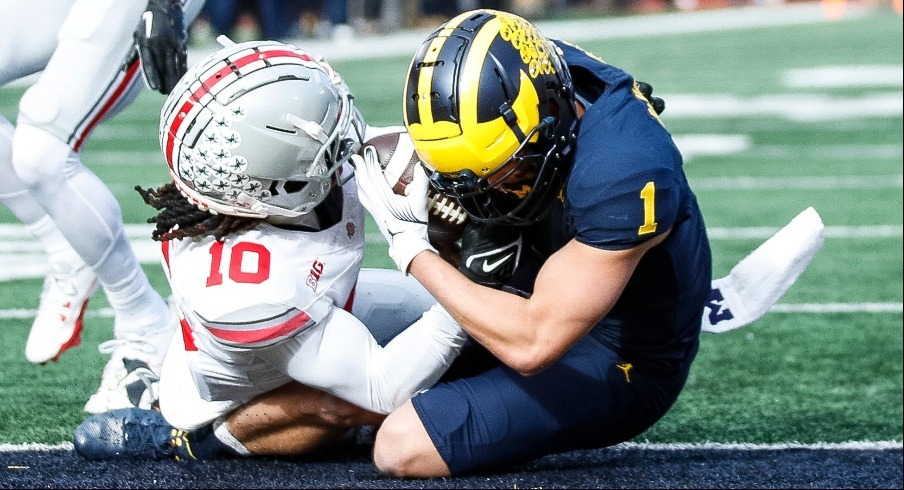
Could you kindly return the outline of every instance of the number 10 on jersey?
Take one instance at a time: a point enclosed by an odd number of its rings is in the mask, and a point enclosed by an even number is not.
[[[224,278],[221,268],[225,254],[228,255],[228,278],[236,283],[259,284],[269,279],[271,254],[265,246],[258,243],[248,242],[238,242],[226,248],[223,242],[215,241],[208,250],[211,256],[211,267],[205,286],[210,287],[223,284]],[[254,270],[244,270],[243,265],[248,269]]]

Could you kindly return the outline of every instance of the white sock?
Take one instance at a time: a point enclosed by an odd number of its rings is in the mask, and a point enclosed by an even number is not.
[[[105,285],[105,292],[115,313],[115,319],[114,330],[116,337],[147,337],[150,333],[168,326],[171,322],[173,314],[166,302],[157,291],[152,288],[146,276],[139,270],[133,270],[124,280],[112,285]]]
[[[232,450],[237,454],[243,456],[247,456],[251,455],[251,452],[229,432],[225,418],[221,417],[213,422],[214,432],[214,436],[221,442]]]

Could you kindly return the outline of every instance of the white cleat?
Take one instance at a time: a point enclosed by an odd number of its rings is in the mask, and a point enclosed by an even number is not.
[[[113,339],[100,344],[99,349],[102,354],[110,354],[111,358],[103,369],[100,387],[89,399],[84,408],[87,413],[97,414],[117,409],[136,407],[146,409],[154,408],[157,401],[157,385],[159,368],[155,371],[149,362],[156,354],[156,348],[140,340]]]
[[[26,343],[25,354],[29,362],[42,364],[52,361],[57,361],[66,350],[80,344],[84,315],[88,302],[99,286],[97,278],[93,271],[85,264],[75,268],[61,264],[51,264],[43,286],[37,313]]]
[[[140,338],[117,338],[99,344],[99,352],[112,355],[103,370],[100,387],[89,399],[84,408],[85,412],[96,414],[118,409],[138,407],[144,409],[156,408],[158,401],[158,384],[160,370],[169,341],[178,327],[178,318],[174,314],[169,320],[166,326],[147,333]]]

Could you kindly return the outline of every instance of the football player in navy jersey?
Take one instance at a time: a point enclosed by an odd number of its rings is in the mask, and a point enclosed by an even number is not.
[[[400,269],[416,277],[488,353],[482,367],[455,379],[455,366],[445,381],[418,395],[387,417],[376,436],[374,462],[382,473],[405,477],[436,477],[475,472],[525,462],[550,453],[618,444],[644,432],[667,412],[681,392],[698,349],[701,320],[712,277],[710,248],[701,212],[683,172],[681,156],[653,106],[630,75],[571,44],[549,40],[529,21],[504,12],[480,9],[458,15],[433,32],[417,52],[409,70],[405,94],[405,124],[427,171],[414,178],[428,178],[436,190],[456,198],[477,224],[478,242],[482,230],[502,229],[521,242],[509,252],[471,262],[470,276],[490,275],[511,261],[510,272],[493,288],[471,280],[435,253],[426,239],[423,196],[393,194],[373,161],[355,159],[362,200],[390,243],[390,254]]]
[[[191,456],[200,459],[240,455],[292,455],[312,446],[318,431],[377,424],[373,461],[383,473],[404,477],[448,476],[504,467],[562,451],[615,445],[644,432],[667,412],[683,388],[703,330],[718,333],[745,326],[760,317],[792,285],[822,243],[822,224],[815,212],[779,232],[736,266],[728,276],[712,281],[710,250],[700,211],[683,173],[681,156],[658,117],[665,106],[648,85],[574,46],[547,40],[528,21],[504,12],[479,10],[462,14],[440,27],[425,41],[411,65],[406,90],[406,125],[413,144],[390,149],[392,160],[406,165],[414,148],[429,171],[395,168],[375,151],[352,155],[360,198],[379,225],[399,269],[415,277],[458,319],[472,339],[436,385],[419,393],[383,418],[316,389],[293,383],[263,394],[233,411],[226,420],[229,445],[211,444]],[[427,238],[427,192],[428,181],[445,196],[454,196],[470,216],[460,238],[460,257],[439,256]],[[212,428],[202,427],[187,435],[196,445]],[[762,283],[771,282],[757,290],[737,286]],[[146,453],[136,445],[131,457]]]

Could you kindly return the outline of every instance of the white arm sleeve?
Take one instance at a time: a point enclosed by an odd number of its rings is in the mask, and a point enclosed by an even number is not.
[[[301,342],[290,342],[286,347],[295,350],[279,357],[286,360],[285,371],[300,383],[319,388],[365,409],[380,413],[388,413],[400,406],[414,394],[435,384],[459,353],[467,335],[442,307],[435,304],[418,320],[383,347],[378,344],[364,324],[350,313],[337,308],[319,329],[320,336],[314,335]]]

